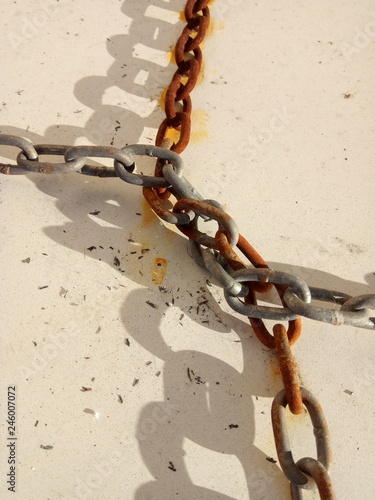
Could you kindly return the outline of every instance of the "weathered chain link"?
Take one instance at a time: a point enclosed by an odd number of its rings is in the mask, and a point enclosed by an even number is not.
[[[291,449],[284,409],[288,403],[285,388],[276,395],[273,401],[271,411],[272,423],[276,447],[280,465],[288,480],[299,488],[312,489],[315,485],[315,474],[311,473],[311,469],[301,466],[301,461],[295,463]],[[331,461],[331,452],[328,427],[321,407],[316,398],[308,391],[300,386],[302,401],[308,412],[313,426],[313,431],[316,443],[317,459],[312,459],[320,464],[320,470],[325,470],[327,479],[330,483],[328,472]],[[329,500],[335,497],[320,496],[322,498]],[[302,465],[307,465],[303,461]]]

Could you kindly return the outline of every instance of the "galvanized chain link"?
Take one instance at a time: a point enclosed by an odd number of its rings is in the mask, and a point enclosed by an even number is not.
[[[375,329],[375,316],[369,312],[375,309],[375,295],[350,296],[340,292],[310,287],[300,278],[292,274],[270,269],[266,262],[239,232],[236,223],[216,200],[206,200],[192,184],[182,175],[183,163],[179,155],[187,146],[190,137],[192,105],[190,94],[196,84],[202,66],[202,52],[200,47],[209,26],[210,15],[208,6],[209,0],[188,0],[184,11],[186,25],[175,47],[176,70],[166,91],[165,104],[165,118],[158,129],[154,146],[140,144],[127,146],[120,149],[109,146],[34,145],[28,140],[14,135],[0,135],[0,145],[20,148],[14,164],[0,163],[0,173],[11,175],[35,173],[54,174],[77,173],[102,177],[118,177],[125,182],[142,187],[144,196],[156,214],[167,223],[173,224],[188,237],[193,257],[199,265],[207,269],[222,288],[228,304],[235,311],[248,317],[255,334],[264,345],[276,352],[284,385],[284,389],[275,396],[272,406],[272,424],[280,465],[290,483],[292,500],[301,500],[302,490],[317,487],[322,500],[335,500],[329,474],[331,456],[327,425],[321,408],[315,397],[300,385],[296,364],[290,348],[300,335],[302,326],[301,316],[336,325],[346,324],[362,328]],[[286,405],[293,414],[301,414],[305,406],[310,416],[316,438],[317,458],[306,457],[295,462],[290,447],[284,409]],[[139,174],[134,156],[153,156],[157,159],[154,176]],[[268,293],[274,287],[283,306],[258,306],[256,295]],[[219,224],[214,237],[198,229],[198,222],[213,219]],[[88,165],[87,158],[113,158],[114,167]],[[265,326],[263,319],[289,322],[288,329],[279,323],[273,327],[273,336]],[[64,162],[44,162],[39,160],[40,155],[63,156]],[[312,304],[311,300],[336,303],[336,308],[323,308]],[[171,211],[163,202],[172,195],[176,200]],[[240,258],[235,248],[240,251],[253,267]],[[169,137],[172,130],[178,138],[174,141]]]

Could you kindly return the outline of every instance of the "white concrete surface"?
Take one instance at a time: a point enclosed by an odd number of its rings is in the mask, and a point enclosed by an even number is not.
[[[188,255],[185,238],[157,220],[143,200],[140,189],[117,180],[102,180],[76,175],[1,177],[1,373],[0,498],[21,500],[134,499],[289,499],[287,483],[278,466],[266,458],[276,458],[269,413],[272,399],[282,386],[273,354],[258,342],[245,319],[230,311],[219,288],[206,285],[207,276]],[[193,94],[193,139],[183,155],[188,178],[205,194],[222,202],[237,222],[240,230],[274,268],[296,272],[310,284],[354,294],[374,293],[374,68],[375,8],[369,0],[255,2],[218,0],[211,5],[213,26],[204,46],[204,73]],[[1,133],[15,133],[39,143],[95,144],[152,142],[163,115],[158,100],[175,69],[169,52],[184,25],[180,17],[185,1],[15,1],[1,2],[2,83]],[[345,326],[337,327],[305,320],[302,336],[293,349],[304,385],[320,400],[330,427],[333,452],[332,478],[339,499],[369,500],[375,498],[374,469],[374,332]],[[7,492],[7,454],[6,393],[8,385],[17,387],[17,493]],[[307,417],[290,419],[290,431],[295,459],[315,453],[311,426]],[[151,278],[158,257],[168,262],[161,292]],[[2,147],[0,153],[5,161],[14,162],[16,149]],[[318,499],[318,493],[305,492],[306,500]],[[200,379],[190,382],[187,367]],[[209,300],[197,313],[198,302]]]

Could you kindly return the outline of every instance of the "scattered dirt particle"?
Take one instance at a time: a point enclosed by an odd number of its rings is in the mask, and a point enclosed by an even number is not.
[[[92,390],[93,389],[88,387],[82,386],[80,390],[82,392],[88,392]]]
[[[158,307],[156,304],[150,301],[146,301],[147,304],[151,307],[155,309],[159,308]]]
[[[96,249],[96,247],[92,245],[93,246],[91,246],[86,249],[90,251],[90,252]]]
[[[29,256],[28,258],[23,259],[22,262],[23,263],[30,263],[31,260]]]
[[[40,449],[41,448],[45,450],[49,450],[53,449],[53,446],[49,445],[40,445]]]
[[[120,394],[119,396],[118,394],[118,401],[121,405],[123,403],[123,399]]]
[[[266,457],[266,460],[274,464],[278,462],[274,459],[275,458],[270,457]]]
[[[132,385],[133,387],[139,383],[139,379],[135,378],[133,381]]]
[[[126,345],[130,347],[130,343],[129,338],[125,338],[124,342],[125,344]]]
[[[169,469],[175,472],[177,470],[174,465],[173,462],[169,461],[168,469]]]

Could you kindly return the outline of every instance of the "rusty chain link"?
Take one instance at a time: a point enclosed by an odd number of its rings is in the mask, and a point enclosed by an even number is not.
[[[165,116],[156,134],[155,146],[139,144],[127,146],[120,149],[108,146],[33,145],[29,140],[14,135],[0,135],[0,144],[20,149],[14,164],[0,163],[0,172],[9,175],[36,173],[54,174],[77,173],[102,177],[118,177],[125,182],[142,187],[144,197],[157,215],[166,222],[175,225],[189,239],[192,255],[199,265],[207,269],[222,288],[228,304],[235,311],[248,317],[255,334],[262,343],[276,353],[284,386],[274,399],[271,412],[275,442],[281,468],[290,482],[292,500],[302,499],[301,490],[317,487],[322,500],[335,500],[328,472],[331,460],[328,428],[321,408],[315,397],[300,385],[297,367],[290,348],[300,335],[302,327],[301,316],[336,325],[347,324],[366,329],[375,329],[375,316],[369,313],[375,308],[375,295],[350,296],[340,292],[310,287],[300,278],[294,275],[270,269],[266,262],[239,232],[236,224],[217,201],[205,199],[183,175],[183,162],[179,155],[187,146],[190,138],[192,105],[190,94],[196,85],[202,67],[202,52],[200,46],[206,35],[210,20],[209,0],[187,0],[184,12],[186,24],[175,46],[175,57],[177,68],[165,93]],[[289,441],[284,409],[287,405],[292,414],[300,414],[307,408],[314,430],[318,458],[306,457],[294,462]],[[157,159],[154,176],[139,174],[134,156],[152,156]],[[268,294],[275,289],[281,301],[282,306],[258,306],[256,294]],[[219,226],[213,237],[198,228],[199,222],[214,219]],[[91,157],[114,159],[113,167],[88,165],[86,160]],[[279,323],[273,327],[273,335],[266,329],[263,319],[288,322],[288,329]],[[64,161],[59,163],[39,161],[41,155],[63,156]],[[311,300],[335,303],[337,308],[324,308],[311,304]],[[163,202],[171,196],[176,199],[172,209]],[[236,250],[242,253],[248,264],[239,256]]]

